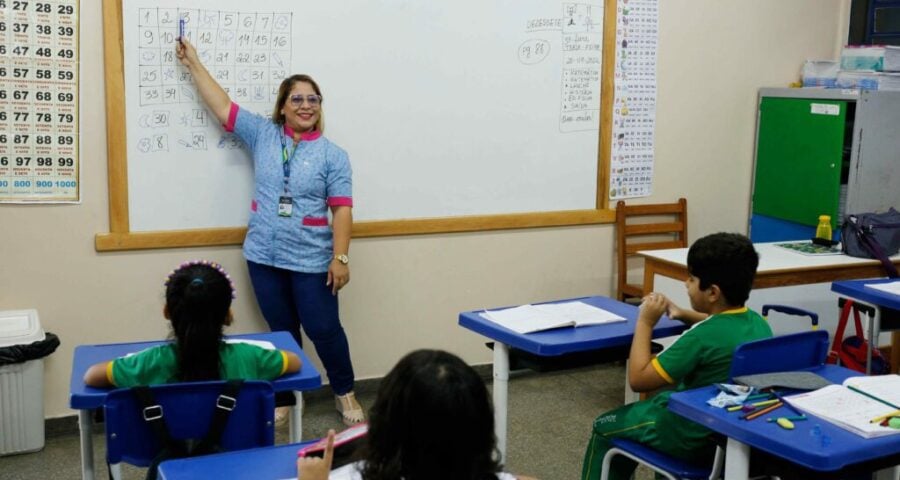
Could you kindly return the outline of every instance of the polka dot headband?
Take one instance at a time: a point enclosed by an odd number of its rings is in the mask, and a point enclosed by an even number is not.
[[[186,268],[197,265],[203,265],[214,269],[220,273],[229,283],[231,290],[231,298],[236,299],[236,290],[234,282],[230,276],[222,266],[222,265],[216,262],[205,260],[192,260],[181,263],[177,268],[172,270],[168,275],[164,283],[167,288],[174,275],[179,271]],[[199,278],[195,278],[190,282],[193,284],[202,284],[203,280]]]

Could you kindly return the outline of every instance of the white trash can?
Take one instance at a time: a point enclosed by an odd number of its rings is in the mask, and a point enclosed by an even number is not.
[[[0,366],[0,456],[37,451],[43,449],[45,442],[43,400],[43,358]],[[33,310],[0,311],[0,349],[15,345],[23,345],[38,341],[44,340],[46,336],[39,322],[37,311]]]

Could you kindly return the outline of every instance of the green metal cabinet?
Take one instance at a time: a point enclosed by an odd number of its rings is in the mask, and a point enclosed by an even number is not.
[[[861,92],[842,90],[798,89],[760,89],[756,149],[751,204],[751,238],[755,241],[773,241],[811,238],[821,214],[831,215],[833,231],[837,232],[842,216],[848,213],[885,210],[890,207],[900,208],[900,92]]]

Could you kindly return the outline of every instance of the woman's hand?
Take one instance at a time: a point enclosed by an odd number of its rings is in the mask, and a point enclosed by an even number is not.
[[[331,285],[333,296],[350,281],[349,266],[335,259],[330,263],[328,271],[326,285]]]
[[[326,447],[322,458],[316,457],[302,457],[297,459],[298,480],[327,480],[330,472],[333,459],[333,455],[335,432],[333,429],[328,432]]]
[[[183,38],[176,42],[176,56],[183,65],[189,69],[201,65],[197,52],[193,45],[186,39]]]

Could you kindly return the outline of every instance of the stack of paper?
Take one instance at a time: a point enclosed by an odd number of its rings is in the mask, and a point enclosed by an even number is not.
[[[485,311],[481,316],[506,328],[522,334],[562,327],[595,325],[613,322],[626,321],[623,317],[579,301],[534,305],[527,305],[501,310]]]
[[[880,422],[883,417],[895,412],[900,416],[900,412],[896,407],[900,402],[900,375],[882,375],[880,376],[852,377],[844,381],[843,385],[831,385],[812,392],[785,397],[786,401],[797,408],[819,417],[866,438],[870,438],[900,433],[900,430],[882,426]]]
[[[900,72],[900,46],[885,46],[884,57],[883,70],[887,72]]]

